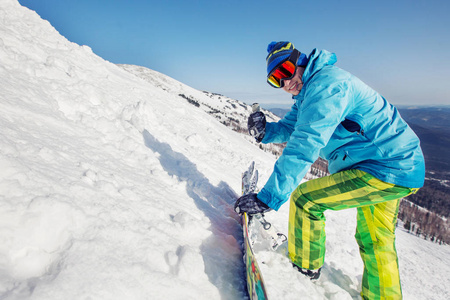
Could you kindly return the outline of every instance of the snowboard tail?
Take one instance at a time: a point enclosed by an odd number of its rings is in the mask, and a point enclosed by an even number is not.
[[[256,299],[268,299],[264,283],[261,272],[258,265],[256,258],[254,255],[249,236],[248,223],[249,225],[249,216],[245,212],[242,217],[244,232],[245,261],[246,267],[247,283],[247,287],[249,295],[251,300]]]

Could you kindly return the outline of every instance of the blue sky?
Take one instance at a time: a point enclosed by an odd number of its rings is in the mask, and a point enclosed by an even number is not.
[[[248,103],[259,102],[268,107],[291,106],[292,100],[284,91],[271,88],[266,82],[266,65],[267,45],[272,41],[287,40],[293,42],[297,49],[308,54],[315,48],[324,49],[337,53],[338,61],[336,65],[356,75],[394,104],[422,105],[437,104],[450,104],[450,17],[450,1],[446,0],[381,0],[375,1],[353,0],[296,1],[204,0],[193,1],[185,0],[103,0],[18,0],[22,4],[37,12],[42,18],[47,20],[67,39],[78,44],[90,46],[96,54],[111,62],[140,65],[163,73],[197,89],[219,93]]]

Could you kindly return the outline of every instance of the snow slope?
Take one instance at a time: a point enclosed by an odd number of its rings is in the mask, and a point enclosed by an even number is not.
[[[240,190],[240,175],[254,159],[264,184],[276,159],[248,141],[246,137],[226,127],[215,117],[182,98],[179,94],[187,94],[208,105],[220,107],[210,94],[194,90],[161,74],[154,73],[150,82],[96,56],[89,47],[77,45],[66,40],[46,21],[14,0],[0,0],[0,299],[243,299],[247,297],[243,271],[241,226],[232,206]],[[353,210],[328,214],[327,260],[322,279],[313,284],[292,270],[282,253],[259,251],[263,270],[271,299],[357,299],[362,269],[356,243],[353,238],[355,214]],[[398,248],[405,299],[449,299],[449,248],[426,242],[399,230]],[[282,230],[287,231],[287,204],[280,211],[268,214],[267,219]],[[251,110],[243,104],[237,106],[242,114]]]

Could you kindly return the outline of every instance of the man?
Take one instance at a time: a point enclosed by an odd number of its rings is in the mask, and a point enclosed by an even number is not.
[[[324,211],[357,208],[357,220],[356,237],[364,264],[364,269],[361,295],[365,299],[402,299],[395,240],[395,229],[400,199],[414,193],[423,186],[425,169],[423,156],[418,138],[402,118],[395,107],[391,105],[379,94],[353,75],[335,66],[336,55],[327,51],[314,49],[308,58],[288,42],[273,42],[268,46],[267,67],[267,80],[270,85],[292,94],[295,101],[289,113],[279,122],[266,124],[265,118],[262,112],[253,113],[249,118],[249,131],[260,143],[287,143],[283,153],[277,161],[272,174],[260,193],[244,195],[236,201],[235,210],[239,213],[255,214],[277,209],[290,198],[289,237],[288,242],[289,256],[295,268],[313,279],[317,279],[324,263],[325,245],[325,222]],[[311,165],[320,156],[328,161],[331,175],[299,184]]]

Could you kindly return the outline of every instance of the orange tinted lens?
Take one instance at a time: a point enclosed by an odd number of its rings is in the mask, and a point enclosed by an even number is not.
[[[274,77],[278,80],[289,78],[293,76],[295,72],[295,66],[292,62],[288,61],[286,61],[277,68],[271,75],[272,78],[272,76]]]
[[[281,80],[290,78],[294,76],[296,68],[295,64],[294,64],[290,61],[286,61],[280,65],[277,69],[273,71],[271,75],[269,76],[268,81],[273,86],[278,88],[281,87]]]
[[[292,77],[295,73],[296,68],[295,64],[294,64],[290,61],[286,61],[286,62],[282,64],[282,67],[291,75],[288,77]]]
[[[282,83],[278,80],[277,80],[273,75],[269,77],[268,80],[269,84],[270,84],[275,87],[278,88],[280,87],[280,83]]]

